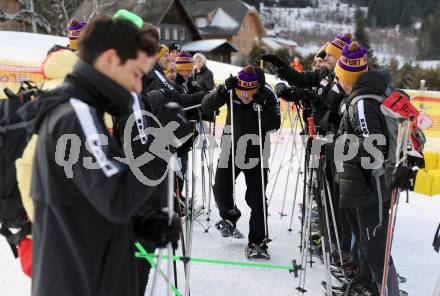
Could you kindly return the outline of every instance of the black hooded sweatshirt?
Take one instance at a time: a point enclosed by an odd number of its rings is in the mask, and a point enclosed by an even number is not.
[[[343,172],[338,174],[338,179],[340,186],[341,207],[362,207],[374,205],[378,203],[378,191],[377,186],[372,169],[368,169],[361,165],[362,158],[366,159],[369,158],[371,163],[374,160],[371,155],[372,147],[378,150],[385,160],[387,156],[387,144],[382,145],[373,141],[369,148],[363,145],[373,135],[383,135],[388,143],[388,134],[385,119],[380,108],[381,103],[372,98],[368,98],[368,95],[376,95],[385,96],[390,88],[391,78],[388,72],[381,70],[372,70],[361,75],[354,86],[351,93],[345,100],[344,110],[348,110],[351,101],[357,97],[365,95],[366,97],[358,101],[353,107],[353,111],[350,117],[348,111],[344,112],[340,132],[342,134],[351,134],[356,136],[359,141],[359,149],[357,155],[352,159],[343,163]],[[383,178],[384,177],[380,177],[382,196],[383,201],[389,200],[390,192],[386,189]]]
[[[63,85],[19,110],[20,114],[25,121],[29,121],[29,131],[38,135],[32,174],[31,195],[34,202],[35,216],[33,232],[32,296],[79,295],[83,296],[112,295],[137,295],[136,274],[133,251],[133,229],[130,218],[155,190],[139,182],[128,167],[114,158],[123,156],[122,147],[108,132],[103,119],[104,111],[114,116],[123,116],[129,111],[133,101],[132,95],[122,87],[84,62],[78,61],[72,74],[68,75]],[[157,172],[163,171],[163,163],[154,158],[144,172],[150,179],[157,179]],[[68,169],[58,164],[69,158],[78,160]],[[66,138],[74,139],[66,145]],[[103,139],[98,139],[97,134],[103,135]]]

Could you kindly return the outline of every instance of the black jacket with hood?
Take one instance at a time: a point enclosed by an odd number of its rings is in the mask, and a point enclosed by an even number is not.
[[[376,95],[385,96],[390,88],[391,78],[388,72],[381,70],[371,70],[361,75],[354,86],[350,95],[345,99],[345,103],[343,109],[345,110],[341,124],[340,134],[354,134],[359,142],[359,149],[355,157],[348,161],[343,162],[343,171],[338,174],[337,180],[340,186],[340,206],[349,208],[370,206],[378,204],[378,186],[372,173],[379,173],[381,166],[375,168],[377,169],[366,168],[365,162],[371,163],[375,160],[371,153],[375,153],[372,149],[377,149],[376,154],[386,159],[388,151],[387,149],[388,135],[385,119],[380,108],[381,103],[372,98],[368,98],[368,95]],[[383,175],[380,178],[380,187],[383,202],[390,199],[390,193],[385,187]],[[386,143],[382,145],[374,141],[370,143],[369,138],[374,135],[380,135],[386,138]],[[353,99],[361,95],[365,97],[354,104],[353,109],[352,116],[349,116],[348,107]],[[375,159],[380,161],[379,164],[383,164],[383,160]],[[361,164],[364,157],[364,165]]]
[[[264,84],[264,86],[260,87],[259,91],[264,97],[266,101],[266,105],[261,113],[261,118],[263,138],[264,161],[267,161],[270,153],[270,141],[265,141],[269,132],[274,132],[280,128],[280,119],[279,102],[276,95],[268,84]],[[244,104],[233,91],[234,135],[235,150],[238,150],[237,143],[241,137],[247,135],[259,135],[258,117],[252,102],[249,104]],[[222,84],[202,101],[202,111],[208,113],[212,113],[221,107],[226,104],[228,111],[225,124],[225,128],[231,126],[230,97],[230,93],[226,92]],[[245,162],[250,158],[259,158],[260,154],[259,143],[250,143],[246,141]],[[224,131],[222,138],[222,155],[229,152],[223,148],[231,149],[229,144],[224,143],[224,141],[230,141],[230,133]]]
[[[156,91],[164,88],[167,92],[167,100],[179,103],[183,108],[189,107],[200,104],[202,100],[206,93],[200,91],[193,93],[188,94],[188,93],[177,90],[175,86],[168,81],[167,80],[164,73],[162,69],[158,63],[156,63],[153,69],[144,76],[142,80],[142,96],[143,100],[149,100],[147,103],[154,107],[150,100],[151,100],[151,96],[149,97],[144,97],[151,91]]]
[[[33,232],[32,295],[36,296],[67,295],[119,295],[136,295],[137,283],[133,252],[133,228],[130,219],[139,208],[154,192],[155,188],[140,183],[127,165],[115,159],[124,156],[120,144],[109,133],[103,119],[104,111],[114,116],[124,116],[132,107],[133,97],[125,89],[86,63],[79,61],[71,74],[67,76],[64,84],[22,108],[19,112],[22,118],[29,123],[28,128],[30,132],[38,134],[38,138],[33,167],[31,193],[35,209]],[[159,173],[164,172],[163,162],[156,158],[149,163],[148,169],[142,172],[151,179],[157,179]],[[66,159],[71,161],[71,165],[61,166]]]

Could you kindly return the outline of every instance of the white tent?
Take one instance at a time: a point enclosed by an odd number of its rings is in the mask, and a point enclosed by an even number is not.
[[[68,38],[50,35],[21,32],[9,31],[0,31],[0,40],[2,40],[2,44],[0,48],[0,59],[21,62],[42,62],[46,56],[48,50],[55,44],[66,46],[68,43]]]

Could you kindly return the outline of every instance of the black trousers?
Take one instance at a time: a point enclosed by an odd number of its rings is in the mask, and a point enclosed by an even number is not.
[[[265,237],[265,233],[264,220],[268,217],[264,217],[261,180],[261,173],[260,162],[256,166],[250,169],[241,169],[235,166],[235,177],[237,178],[240,173],[244,174],[246,182],[246,190],[245,199],[247,204],[251,209],[251,214],[249,222],[249,233],[248,238],[250,243],[260,243]],[[234,209],[232,174],[231,156],[229,156],[229,161],[226,169],[218,166],[216,171],[215,182],[213,189],[214,197],[218,207],[220,216],[224,219],[227,219],[234,223],[239,219],[240,215],[233,215],[229,212]],[[267,187],[267,179],[268,169],[264,169],[264,186]],[[265,196],[266,213],[267,215],[267,199]]]
[[[382,283],[385,254],[388,223],[390,201],[384,203],[382,218],[382,226],[377,228],[379,216],[379,209],[377,205],[370,207],[356,208],[359,229],[359,247],[365,258],[367,264],[371,273],[373,282],[375,283],[379,291]],[[392,258],[390,258],[387,284],[388,296],[399,296],[399,286],[397,274]]]
[[[346,218],[345,209],[339,207],[339,201],[340,197],[339,190],[339,185],[336,181],[336,167],[334,161],[334,143],[330,143],[325,145],[325,175],[329,186],[330,196],[332,201],[335,214],[336,226],[338,231],[338,235],[340,240],[341,250],[343,254],[349,254],[351,249],[351,231],[349,223]],[[336,244],[336,239],[334,229],[333,221],[331,218],[331,214],[329,211],[329,221],[331,225],[332,229],[331,233],[332,237],[332,241]],[[328,204],[328,211],[332,210]]]
[[[137,291],[139,296],[144,296],[149,277],[151,266],[149,262],[144,258],[136,258],[135,263],[136,261],[137,274],[138,278],[137,283],[138,283],[138,287]],[[156,248],[154,243],[150,242],[147,241],[139,237],[136,237],[136,241],[140,242],[147,252],[152,253],[154,253]]]

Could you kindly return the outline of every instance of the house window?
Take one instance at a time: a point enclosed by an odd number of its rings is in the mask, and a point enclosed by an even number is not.
[[[164,34],[164,39],[166,40],[170,40],[170,28],[164,28],[165,33]]]
[[[177,28],[173,28],[173,40],[178,40],[179,38],[179,34],[177,33],[179,33]]]
[[[181,41],[185,40],[185,30],[184,28],[180,28],[179,31],[179,37]]]

